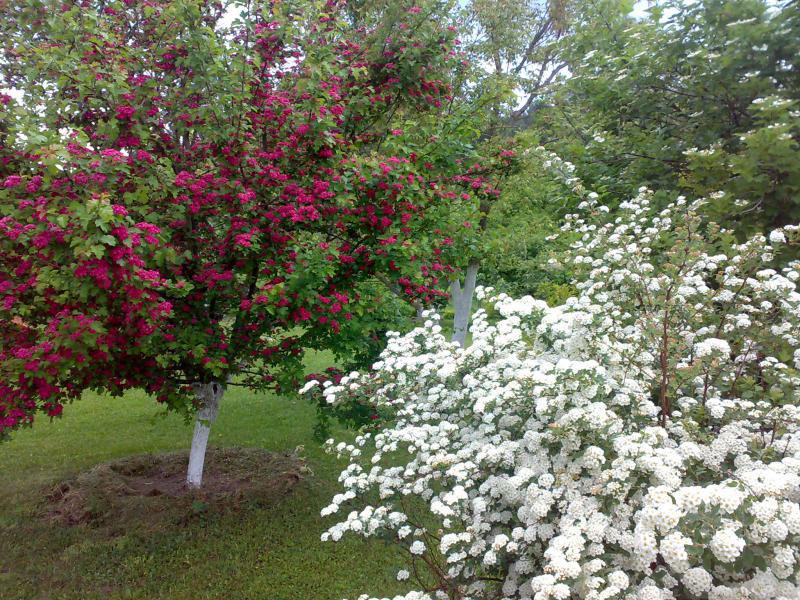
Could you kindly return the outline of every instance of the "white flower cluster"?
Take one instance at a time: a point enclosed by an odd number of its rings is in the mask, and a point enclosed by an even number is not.
[[[525,150],[525,154],[532,156],[538,159],[543,167],[553,175],[558,180],[568,187],[580,198],[587,198],[590,200],[596,200],[599,196],[594,192],[588,191],[581,180],[575,173],[576,169],[574,164],[561,158],[558,154],[548,150],[544,146],[539,146],[535,148],[529,148]],[[595,141],[605,141],[601,136],[596,136]]]
[[[566,228],[575,233],[574,264],[585,271],[577,297],[556,308],[528,297],[517,299],[480,290],[486,306],[473,316],[472,344],[464,349],[445,340],[435,314],[407,335],[390,334],[387,348],[370,373],[352,374],[324,391],[329,402],[338,402],[363,386],[375,391],[374,402],[396,417],[385,429],[332,448],[352,459],[339,478],[343,490],[322,513],[337,514],[349,507],[349,515],[322,536],[336,541],[346,532],[388,538],[403,546],[414,569],[437,581],[435,595],[415,591],[401,598],[649,600],[664,599],[800,598],[800,375],[800,265],[793,263],[780,271],[771,267],[776,245],[797,234],[797,227],[726,248],[708,241],[717,231],[711,224],[703,228],[684,199],[655,214],[649,208],[651,193],[643,189],[614,222],[596,226],[574,214]],[[597,214],[589,198],[586,213]]]

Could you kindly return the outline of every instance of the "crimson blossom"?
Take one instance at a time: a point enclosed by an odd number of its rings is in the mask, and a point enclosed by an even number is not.
[[[299,373],[304,348],[330,347],[357,330],[361,283],[379,276],[410,299],[425,302],[442,293],[438,277],[449,268],[436,260],[444,239],[438,227],[466,201],[455,177],[465,143],[454,124],[452,76],[459,67],[453,28],[446,25],[439,2],[397,2],[362,27],[351,25],[343,2],[152,0],[24,0],[11,6],[0,24],[4,40],[0,87],[20,92],[0,99],[0,435],[33,421],[36,413],[59,416],[64,405],[89,389],[117,395],[131,388],[143,389],[171,408],[198,414],[188,480],[199,487],[208,431],[226,385],[243,385],[253,389],[290,384]]]

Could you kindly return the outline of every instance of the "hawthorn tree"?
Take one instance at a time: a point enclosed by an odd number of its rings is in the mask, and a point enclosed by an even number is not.
[[[252,389],[291,385],[299,374],[303,349],[335,346],[363,310],[358,286],[376,275],[390,281],[406,296],[425,302],[437,294],[441,237],[435,226],[462,200],[454,143],[461,135],[447,117],[455,59],[454,30],[440,14],[447,8],[437,1],[394,2],[371,27],[348,27],[342,2],[154,0],[27,0],[5,7],[0,88],[19,92],[0,96],[0,436],[32,422],[37,412],[58,417],[64,405],[89,389],[119,395],[129,388],[142,388],[173,409],[197,415],[187,482],[199,488],[208,433],[227,385],[240,385]]]

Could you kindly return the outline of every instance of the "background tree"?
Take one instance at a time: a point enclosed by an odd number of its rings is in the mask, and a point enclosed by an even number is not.
[[[554,178],[547,154],[536,147],[531,136],[517,136],[521,150],[520,167],[504,183],[497,201],[488,216],[486,232],[483,238],[483,256],[481,266],[481,285],[494,288],[516,296],[529,295],[559,305],[574,289],[569,285],[571,275],[563,271],[555,271],[546,264],[554,254],[567,249],[568,243],[561,237],[557,238],[563,216],[576,208],[578,201],[571,185],[566,185],[563,178]]]
[[[561,50],[560,42],[570,33],[581,9],[579,4],[565,0],[471,0],[462,10],[465,50],[473,66],[473,81],[471,87],[476,95],[491,99],[492,105],[486,116],[489,122],[483,133],[486,138],[502,133],[506,135],[526,125],[553,83],[563,73],[567,64]]]
[[[300,372],[303,349],[332,347],[363,308],[357,286],[377,273],[395,283],[403,295],[428,301],[436,294],[434,272],[424,268],[441,242],[435,226],[463,193],[449,188],[457,169],[445,107],[451,100],[454,32],[443,23],[441,3],[398,3],[371,27],[349,28],[339,3],[154,1],[62,2],[31,0],[10,6],[3,19],[2,86],[22,91],[19,103],[4,95],[0,117],[6,137],[1,156],[0,233],[0,433],[31,422],[38,411],[55,417],[87,388],[117,395],[130,388],[143,388],[173,409],[198,414],[187,482],[199,487],[209,426],[227,384],[257,388],[292,385]],[[225,28],[220,18],[237,6],[241,17]]]
[[[509,2],[502,0],[476,0],[463,5],[459,15],[464,37],[463,47],[469,66],[459,91],[467,103],[480,107],[480,117],[472,121],[480,137],[474,152],[480,160],[466,173],[473,177],[465,181],[474,189],[482,190],[465,223],[453,223],[452,237],[456,241],[451,250],[453,262],[462,268],[450,277],[450,293],[453,309],[453,340],[463,345],[466,339],[475,289],[483,261],[493,260],[501,234],[507,237],[513,223],[526,230],[526,218],[531,215],[531,200],[518,193],[512,201],[503,202],[505,219],[502,234],[494,225],[491,213],[503,197],[503,189],[512,184],[509,178],[518,170],[519,162],[514,151],[517,145],[513,138],[516,133],[524,130],[566,65],[559,44],[567,36],[579,10],[579,4],[560,0],[544,2]]]
[[[539,112],[535,124],[545,145],[576,165],[587,186],[611,197],[625,198],[643,184],[654,187],[664,199],[672,190],[712,199],[706,209],[719,223],[734,227],[743,235],[797,221],[800,211],[797,201],[800,155],[797,101],[800,97],[797,60],[800,55],[800,13],[796,2],[771,3],[760,0],[704,0],[696,3],[656,2],[646,17],[638,20],[622,11],[608,10],[580,24],[565,51],[571,76],[563,83],[547,109]]]

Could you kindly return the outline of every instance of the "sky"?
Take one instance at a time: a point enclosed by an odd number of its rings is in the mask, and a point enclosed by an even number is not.
[[[646,16],[646,10],[650,3],[646,0],[638,0],[634,5],[632,16],[636,18],[642,18]]]

